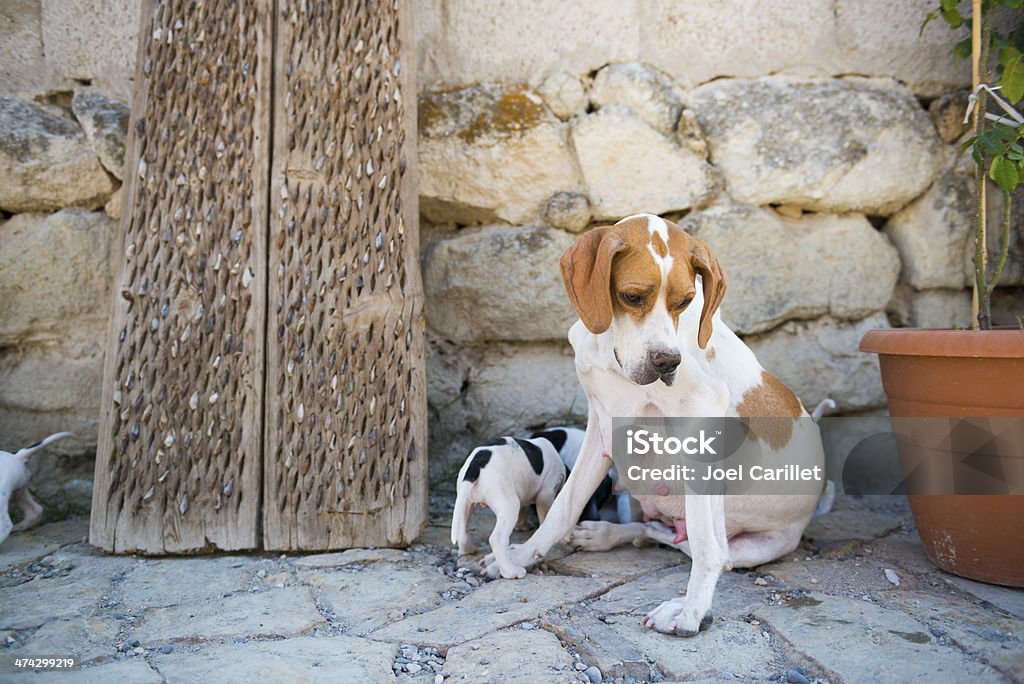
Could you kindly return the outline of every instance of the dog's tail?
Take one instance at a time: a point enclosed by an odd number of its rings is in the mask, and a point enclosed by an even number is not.
[[[834,481],[828,479],[825,489],[820,497],[815,511],[812,517],[817,517],[826,514],[830,512],[834,503],[836,486]]]
[[[59,432],[49,436],[37,443],[21,449],[14,454],[23,462],[27,462],[29,456],[53,442],[66,437],[75,436],[70,432]]]
[[[470,515],[470,509],[473,505],[470,499],[470,493],[475,485],[475,482],[466,481],[460,478],[457,487],[457,497],[454,505],[451,529],[451,541],[454,546],[459,544],[460,533],[464,533],[467,529]]]
[[[836,403],[830,398],[825,398],[817,405],[811,414],[812,419],[817,423],[824,414],[828,411],[834,410],[836,407]]]
[[[834,503],[836,486],[832,480],[828,480],[825,489],[820,497],[815,511],[813,515],[815,517],[826,514],[830,512]],[[816,406],[810,417],[817,423],[826,412],[836,409],[836,403],[830,398],[825,398]]]

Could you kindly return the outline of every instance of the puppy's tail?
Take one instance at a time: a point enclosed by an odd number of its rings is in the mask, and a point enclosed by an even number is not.
[[[475,483],[468,482],[460,479],[457,488],[457,497],[454,505],[451,529],[451,540],[452,544],[457,546],[459,542],[460,534],[466,531],[468,524],[470,508],[473,505],[470,500],[470,493]]]
[[[836,403],[830,398],[824,399],[816,406],[811,415],[812,419],[817,423],[824,414],[828,411],[834,410],[836,407]]]
[[[29,456],[53,442],[66,437],[75,436],[70,432],[59,432],[49,436],[39,442],[19,450],[14,455],[23,462],[27,462]]]

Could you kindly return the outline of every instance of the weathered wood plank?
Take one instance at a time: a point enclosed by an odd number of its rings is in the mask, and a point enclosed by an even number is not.
[[[404,2],[310,2],[279,0],[276,21],[274,134],[271,191],[264,503],[264,544],[267,549],[309,550],[371,545],[395,546],[410,543],[425,525],[427,512],[426,421],[422,303],[419,257],[415,157],[416,105],[410,11]]]
[[[145,1],[143,11],[125,179],[125,209],[121,229],[123,251],[117,276],[102,396],[101,422],[90,536],[91,543],[111,552],[160,554],[255,548],[258,544],[262,455],[262,404],[265,332],[266,239],[269,159],[272,0],[207,0],[199,4],[182,0]]]

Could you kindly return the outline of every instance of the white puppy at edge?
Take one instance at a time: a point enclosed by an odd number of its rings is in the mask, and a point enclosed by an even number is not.
[[[30,528],[39,522],[43,511],[42,507],[32,496],[27,487],[31,474],[27,466],[27,462],[30,455],[57,440],[74,435],[69,432],[62,432],[51,435],[38,443],[21,449],[15,453],[0,450],[0,508],[0,544],[12,533]],[[22,512],[24,517],[17,525],[13,525],[9,513],[9,504],[13,494],[15,504]]]
[[[552,547],[572,531],[582,509],[611,466],[612,416],[772,417],[787,420],[767,422],[768,432],[751,431],[752,438],[763,442],[783,463],[794,459],[817,466],[825,463],[819,431],[797,398],[785,385],[765,371],[749,348],[719,319],[718,310],[726,291],[726,277],[717,258],[705,243],[657,216],[642,214],[584,232],[562,257],[561,270],[568,295],[580,319],[568,332],[574,350],[577,374],[589,401],[587,430],[576,466],[538,530],[525,543],[509,547],[504,563],[527,567],[537,563]],[[643,624],[660,632],[690,637],[711,624],[711,602],[721,573],[735,567],[755,567],[794,550],[819,501],[819,494],[782,496],[649,496],[639,499],[646,515],[669,525],[588,523],[591,549],[607,548],[642,536],[674,544],[693,558],[685,596],[669,599],[643,617]],[[487,574],[494,577],[499,569],[493,559],[485,558]]]
[[[493,510],[497,523],[488,539],[502,577],[513,579],[525,577],[526,569],[510,561],[507,552],[510,537],[523,507],[535,503],[539,520],[543,523],[549,509],[566,478],[566,469],[555,446],[546,438],[526,439],[502,437],[473,449],[458,475],[457,496],[453,512],[451,542],[458,545],[460,556],[476,551],[467,531],[474,506],[485,505]]]

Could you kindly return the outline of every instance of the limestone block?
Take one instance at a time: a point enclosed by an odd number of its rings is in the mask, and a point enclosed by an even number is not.
[[[552,226],[576,233],[582,232],[589,224],[591,217],[591,211],[589,201],[587,197],[578,193],[560,192],[552,196],[545,205],[541,217]]]
[[[425,96],[419,102],[420,137],[418,142],[421,208],[424,215],[434,222],[475,223],[500,220],[516,223],[527,223],[536,219],[544,203],[554,194],[561,191],[580,191],[582,181],[567,140],[569,128],[550,113],[539,96],[522,85],[505,86],[492,84]]]
[[[72,110],[104,168],[118,179],[123,181],[123,173],[125,146],[130,109],[127,105],[98,91],[77,91],[72,100]]]
[[[966,679],[983,679],[993,666],[976,661],[959,649],[935,647],[936,639],[913,614],[880,606],[868,601],[813,592],[806,595],[806,608],[783,604],[760,607],[753,615],[776,627],[781,638],[801,652],[821,654],[820,666],[836,674],[836,678],[879,681],[903,681],[911,678],[938,681],[955,672]],[[943,608],[929,606],[929,622],[938,622],[933,615],[942,614]],[[884,593],[879,591],[863,595],[876,596]],[[844,643],[844,648],[834,648],[835,643]],[[884,648],[879,644],[884,639]]]
[[[458,581],[430,569],[376,565],[362,569],[358,573],[338,572],[308,572],[300,575],[303,582],[316,588],[317,603],[325,609],[333,612],[336,622],[349,634],[363,635],[392,623],[394,613],[423,613],[443,605],[442,594],[459,586]]]
[[[444,669],[451,671],[453,680],[494,681],[547,682],[551,684],[566,684],[579,681],[579,673],[572,669],[573,659],[564,649],[555,635],[542,629],[529,631],[498,631],[465,644],[452,647],[448,652]]]
[[[86,338],[100,345],[105,331],[112,278],[112,249],[117,224],[104,213],[70,210],[50,215],[36,214],[18,214],[0,226],[0,342],[13,343],[28,335],[59,337],[87,332]]]
[[[799,218],[788,218],[774,211],[740,204],[720,203],[708,209],[690,214],[682,223],[682,227],[707,242],[721,262],[730,284],[722,307],[722,318],[738,333],[762,332],[790,319],[804,319],[826,314],[842,319],[857,319],[884,308],[890,299],[898,277],[900,265],[896,249],[861,215],[806,214]]]
[[[21,605],[19,610],[8,609],[0,613],[0,624],[4,629],[25,630],[41,627],[58,619],[67,619],[90,616],[96,614],[98,598],[110,590],[112,573],[125,570],[135,563],[129,559],[98,559],[94,557],[87,563],[78,562],[67,572],[58,577],[37,575],[29,581],[0,588],[0,604],[7,606]]]
[[[858,411],[886,406],[886,398],[882,388],[876,355],[860,352],[858,348],[861,338],[870,329],[891,327],[883,313],[877,313],[856,322],[843,322],[825,317],[809,322],[790,322],[766,334],[746,338],[746,342],[765,368],[793,390],[807,408],[812,409],[823,399],[828,397],[836,401],[838,411]]]
[[[900,285],[889,305],[890,318],[898,325],[908,327],[948,329],[957,328],[966,328],[971,326],[971,290],[936,289],[917,291],[907,285]]]
[[[307,587],[292,586],[258,593],[241,592],[220,600],[194,604],[175,605],[146,610],[140,623],[132,632],[132,638],[147,642],[245,635],[250,637],[297,636],[323,623],[324,619],[317,610]]]
[[[907,84],[914,93],[928,98],[969,83],[969,65],[952,63],[952,47],[964,34],[950,31],[941,21],[932,22],[919,37],[920,22],[936,5],[929,0],[772,0],[721,0],[714,2],[668,0],[569,2],[540,4],[523,0],[506,0],[490,3],[485,13],[469,0],[414,2],[420,83],[429,88],[464,85],[484,81],[518,81],[560,70],[584,75],[606,64],[641,60],[661,69],[687,89],[723,76],[747,78],[781,73],[805,76],[830,76],[854,73],[893,78]]]
[[[198,568],[177,558],[150,559],[138,566],[125,579],[121,587],[124,597],[124,605],[126,609],[140,614],[148,609],[182,605],[197,605],[214,602],[230,594],[247,591],[252,584],[253,568],[237,556],[207,558],[208,562]]]
[[[4,439],[3,447],[31,444],[50,433],[65,430],[74,432],[76,437],[58,442],[47,450],[48,454],[79,454],[95,453],[104,347],[110,298],[112,248],[116,224],[103,213],[72,210],[49,215],[19,214],[0,226],[0,415],[0,434]]]
[[[76,436],[57,442],[47,449],[48,453],[77,455],[95,453],[98,431],[98,419],[102,384],[103,348],[100,344],[88,345],[83,343],[78,349],[56,344],[34,345],[23,350],[0,352],[0,435],[3,439],[2,448],[27,446],[57,431],[71,431]]]
[[[125,101],[130,98],[137,48],[137,36],[140,24],[141,3],[130,0],[41,0],[41,11],[43,50],[49,69],[67,80],[87,81]]]
[[[9,212],[43,211],[72,206],[101,207],[115,188],[113,183],[100,164],[93,149],[79,127],[72,122],[51,114],[36,105],[16,98],[0,97],[0,208]]]
[[[972,286],[974,278],[975,183],[970,166],[962,164],[938,178],[924,195],[890,218],[884,229],[899,251],[903,266],[901,280],[917,289],[947,288],[958,289]],[[1000,282],[1001,286],[1024,284],[1024,211],[1020,192],[1016,194],[1011,216],[1010,249]],[[1000,245],[1003,197],[996,187],[990,183],[987,220],[988,230],[988,248],[991,259],[997,254]]]
[[[774,0],[770,3],[751,0],[721,0],[714,2],[680,2],[676,0],[650,0],[638,4],[643,60],[663,69],[683,87],[688,89],[721,76],[748,78],[773,73],[794,73],[810,76],[835,74],[836,49],[835,22],[832,3],[827,0]]]
[[[108,617],[75,617],[48,622],[41,627],[23,644],[13,653],[14,657],[47,657],[51,654],[64,652],[70,644],[75,644],[75,654],[79,661],[83,663],[110,655],[111,649],[110,644],[117,642],[120,624]]]
[[[899,251],[902,263],[901,281],[918,289],[945,288],[959,289],[968,284],[964,271],[964,259],[974,220],[973,200],[974,182],[968,175],[956,173],[942,175],[925,194],[889,219],[884,229]]]
[[[969,36],[969,30],[964,27],[954,32],[940,19],[933,20],[922,32],[921,25],[928,12],[936,10],[938,6],[928,0],[838,0],[834,4],[839,73],[853,73],[894,78],[905,84],[918,96],[932,97],[955,88],[970,86],[970,60],[952,60],[953,46],[962,39]],[[968,4],[963,10],[968,14],[971,8]]]
[[[640,212],[659,214],[687,209],[707,203],[718,191],[717,178],[713,169],[698,155],[657,131],[623,105],[607,105],[598,112],[573,120],[572,138],[596,219],[618,219]]]
[[[600,70],[595,77],[590,93],[590,101],[597,109],[613,104],[626,106],[644,121],[667,137],[673,134],[682,109],[682,99],[674,84],[665,74],[646,64],[639,63],[611,64]]]
[[[441,646],[461,644],[528,620],[532,620],[563,605],[576,603],[617,584],[614,578],[586,578],[530,574],[514,582],[489,582],[462,599],[431,612],[412,616],[372,633],[373,640]],[[510,677],[508,681],[531,682],[547,682],[547,678],[532,673],[524,678]],[[498,676],[493,679],[480,677],[469,681],[499,681]],[[558,643],[554,637],[547,642]]]
[[[578,77],[563,71],[558,71],[548,76],[538,87],[537,91],[551,111],[562,120],[566,120],[584,112],[588,104],[588,100],[583,85]]]
[[[636,0],[595,0],[591,2],[538,3],[531,0],[498,0],[487,3],[485,12],[475,0],[431,0],[413,3],[413,23],[416,33],[418,81],[423,88],[431,89],[492,81],[525,81],[556,71],[584,74],[610,63],[638,60],[640,27],[636,21]]]
[[[43,51],[40,22],[41,12],[39,0],[5,0],[0,6],[0,93],[7,95],[46,87],[49,81]]]
[[[166,680],[161,674],[150,667],[144,659],[139,658],[134,660],[114,661],[94,666],[76,669],[74,677],[76,684],[108,684],[112,682],[130,682],[134,684],[160,684]],[[25,671],[9,675],[8,680],[14,684],[23,684],[40,681],[40,677],[47,677],[52,675],[55,679],[63,675],[53,673],[39,674],[29,671]]]
[[[695,112],[707,138],[712,162],[723,173],[729,193],[738,200],[759,205],[772,203],[792,204],[811,210],[838,213],[855,211],[871,215],[890,215],[922,193],[937,174],[944,157],[935,127],[909,90],[893,82],[871,82],[855,79],[833,80],[803,80],[769,77],[752,81],[720,80],[699,88],[691,93],[689,105]]]
[[[447,339],[461,341],[506,340],[565,340],[568,329],[576,318],[563,287],[559,266],[560,257],[573,241],[572,236],[560,230],[543,227],[504,227],[490,226],[474,231],[463,231],[437,241],[425,250],[423,271],[427,319],[432,328]]]
[[[159,655],[155,660],[156,666],[168,680],[187,682],[206,682],[224,679],[227,671],[238,681],[299,681],[311,684],[323,684],[329,682],[359,682],[369,684],[379,684],[396,681],[391,666],[399,647],[343,635],[329,636],[304,636],[290,639],[267,641],[248,640],[240,643],[236,640],[206,647],[200,658],[185,647],[169,655]],[[124,679],[125,683],[139,681],[145,684],[145,680]]]
[[[496,436],[507,434],[525,435],[532,428],[547,425],[572,423],[586,425],[587,401],[577,379],[572,351],[567,343],[494,344],[481,346],[458,346],[428,335],[427,356],[427,383],[430,431],[431,479],[435,482],[451,480],[473,446]]]

